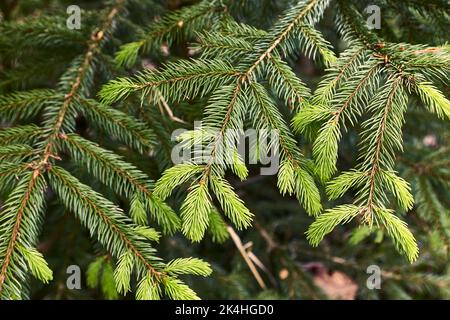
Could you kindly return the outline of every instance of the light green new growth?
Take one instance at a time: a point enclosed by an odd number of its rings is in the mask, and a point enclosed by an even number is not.
[[[109,254],[107,259],[101,257],[91,264],[87,272],[87,284],[93,288],[100,286],[106,298],[117,299],[118,293],[125,294],[132,289],[132,277],[136,276],[138,280],[137,298],[159,297],[158,286],[163,286],[168,297],[195,296],[176,276],[165,272],[166,265],[156,255],[156,251],[150,243],[159,241],[160,233],[147,225],[155,220],[166,234],[171,234],[180,229],[180,220],[177,214],[162,200],[153,194],[154,184],[145,173],[126,161],[122,157],[75,133],[75,118],[82,113],[98,131],[109,135],[112,141],[117,141],[146,154],[155,143],[156,134],[146,125],[132,116],[91,99],[95,84],[94,78],[101,73],[101,60],[107,56],[106,46],[113,39],[116,28],[126,14],[128,2],[124,0],[112,1],[111,7],[97,16],[100,22],[84,43],[83,51],[72,60],[68,69],[61,77],[56,89],[37,89],[0,96],[0,115],[3,121],[25,121],[39,114],[43,120],[41,125],[22,125],[0,131],[0,186],[12,188],[0,212],[0,299],[15,299],[28,298],[27,280],[29,272],[44,283],[52,281],[52,272],[41,254],[36,249],[44,215],[44,205],[47,199],[49,187],[66,209],[77,217],[90,234]],[[67,170],[56,164],[65,156],[130,204],[129,216],[118,206],[79,180]],[[199,260],[180,260],[176,269],[176,274],[210,273],[208,264]],[[50,38],[44,41],[46,46],[51,44]]]
[[[170,63],[158,70],[145,71],[135,77],[111,81],[99,94],[106,103],[117,102],[138,91],[143,98],[154,98],[157,90],[169,101],[176,102],[201,98],[208,99],[204,112],[203,127],[180,137],[187,144],[197,142],[194,137],[213,128],[218,133],[205,136],[209,147],[206,157],[178,165],[166,171],[156,185],[156,194],[165,199],[172,193],[173,189],[189,182],[188,194],[181,208],[182,230],[192,240],[200,242],[209,226],[212,202],[217,199],[225,216],[240,229],[250,226],[252,215],[234,193],[224,177],[228,168],[242,180],[248,175],[240,158],[234,165],[223,163],[222,150],[231,149],[236,133],[231,138],[226,134],[232,129],[242,130],[248,121],[258,130],[276,130],[278,134],[278,152],[281,164],[278,174],[278,186],[282,195],[295,195],[308,213],[319,217],[307,233],[312,243],[316,244],[339,224],[348,222],[358,216],[371,227],[382,218],[377,212],[383,212],[393,197],[403,211],[411,210],[414,203],[410,185],[395,172],[396,155],[403,150],[402,131],[410,95],[415,91],[429,109],[442,118],[448,117],[449,101],[432,83],[424,80],[445,77],[448,71],[448,52],[443,49],[427,51],[424,46],[386,43],[367,28],[364,19],[354,6],[344,1],[336,1],[338,30],[350,46],[337,58],[329,43],[314,26],[321,18],[330,0],[296,1],[267,32],[227,19],[215,30],[198,32],[199,44],[193,47],[202,52],[199,58]],[[300,53],[315,60],[321,60],[329,69],[313,94],[283,59]],[[333,178],[338,169],[339,149],[340,142],[348,128],[357,124],[361,125],[358,163],[356,167]],[[294,130],[313,140],[314,165],[308,165],[274,100],[273,93],[297,113],[292,120]],[[418,257],[410,236],[391,218],[376,226],[386,229],[398,248],[412,261]],[[328,209],[321,216],[322,202],[315,178],[326,183],[326,193],[332,201],[352,190],[356,191],[354,204]],[[135,51],[130,49],[119,53],[119,61],[135,61]],[[422,66],[432,62],[429,71]],[[253,152],[258,146],[251,146]]]
[[[279,162],[276,181],[280,194],[295,198],[307,214],[314,218],[305,235],[314,247],[337,227],[346,224],[357,225],[349,241],[356,245],[375,233],[379,242],[387,234],[398,251],[412,263],[419,258],[419,245],[403,219],[411,210],[427,221],[433,221],[440,236],[449,239],[449,211],[438,191],[448,187],[450,150],[446,148],[432,150],[417,163],[408,163],[401,154],[408,148],[403,140],[404,127],[415,108],[424,108],[445,124],[450,120],[450,103],[447,90],[450,67],[449,44],[433,47],[416,44],[388,42],[367,27],[366,20],[351,0],[305,0],[285,1],[290,5],[268,30],[261,30],[231,14],[236,1],[229,0],[199,1],[149,21],[146,29],[127,21],[129,10],[141,1],[113,0],[104,11],[90,13],[97,25],[77,31],[61,28],[61,17],[1,26],[0,45],[15,33],[26,39],[2,48],[2,54],[19,59],[27,50],[64,48],[69,53],[61,57],[65,70],[54,87],[21,91],[0,95],[0,119],[9,127],[0,130],[0,191],[6,194],[0,213],[0,299],[29,299],[28,280],[30,274],[45,283],[52,281],[53,271],[37,248],[47,255],[38,245],[46,213],[45,204],[54,199],[76,218],[98,245],[98,250],[86,273],[88,287],[102,291],[105,298],[114,299],[133,291],[137,299],[200,299],[180,278],[185,275],[208,276],[213,271],[208,263],[193,257],[175,258],[166,264],[154,247],[162,237],[179,232],[193,242],[200,242],[207,234],[214,242],[222,243],[230,237],[227,229],[232,226],[239,230],[251,228],[258,213],[251,212],[233,181],[245,181],[253,172],[247,165],[249,159],[260,161],[272,151]],[[161,152],[171,152],[169,120],[188,130],[177,138],[184,147],[203,146],[204,152],[176,165],[158,160]],[[289,64],[300,55],[327,69],[312,91]],[[339,54],[317,25],[327,11],[336,18],[336,26],[344,47]],[[185,60],[174,54],[159,66],[143,68],[144,62],[162,54],[183,41],[191,43]],[[249,128],[264,134],[249,146],[248,156],[239,154],[236,141]],[[171,106],[190,109],[194,115],[185,121],[172,113]],[[345,140],[357,141],[354,154],[344,154]],[[189,122],[200,116],[202,111],[202,128],[191,128]],[[413,1],[410,13],[423,19],[416,9],[422,6]],[[124,45],[120,33],[129,35],[131,28],[134,32]],[[156,173],[146,165],[154,161],[160,167]],[[180,200],[178,213],[168,204]],[[356,165],[348,168],[340,162],[349,159]],[[161,117],[153,119],[151,115],[159,106]],[[134,162],[136,153],[142,159],[141,165]],[[303,148],[306,140],[313,142],[311,148]],[[400,171],[399,162],[408,170]],[[31,74],[30,70],[12,70]],[[8,86],[15,87],[14,78]]]

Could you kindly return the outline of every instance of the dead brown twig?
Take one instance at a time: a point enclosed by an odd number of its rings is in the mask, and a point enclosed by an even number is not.
[[[231,226],[227,226],[227,230],[231,237],[234,243],[247,264],[252,273],[259,285],[262,289],[266,289],[266,285],[264,281],[258,271],[244,246],[239,236],[238,235]]]

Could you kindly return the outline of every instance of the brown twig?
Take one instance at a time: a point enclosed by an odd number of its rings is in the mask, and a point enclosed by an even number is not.
[[[227,226],[227,230],[231,237],[234,243],[247,264],[252,273],[259,285],[262,289],[266,289],[266,285],[259,273],[252,260],[249,256],[247,252],[242,243],[241,239],[231,226]]]

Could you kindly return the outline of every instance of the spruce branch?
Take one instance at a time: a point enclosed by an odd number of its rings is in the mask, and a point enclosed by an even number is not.
[[[0,292],[2,299],[11,298],[19,299],[27,296],[26,292],[22,287],[22,282],[20,279],[25,277],[26,272],[23,268],[21,261],[24,257],[20,253],[19,245],[27,246],[33,246],[37,239],[37,231],[36,227],[41,223],[44,199],[45,181],[39,170],[23,173],[17,186],[8,199],[2,211],[0,222],[1,236],[0,257],[1,261],[0,276]]]
[[[37,241],[46,187],[45,175],[50,185],[64,205],[77,216],[94,237],[119,261],[114,280],[118,285],[118,290],[124,293],[130,288],[130,275],[135,269],[138,277],[152,277],[158,284],[148,291],[155,292],[161,282],[172,296],[182,295],[196,297],[194,293],[174,275],[165,274],[162,260],[155,256],[156,250],[149,245],[148,240],[159,241],[159,232],[146,226],[138,226],[115,205],[54,163],[62,160],[58,153],[63,150],[67,151],[75,162],[82,164],[94,176],[120,194],[131,200],[131,215],[136,221],[146,225],[146,211],[159,222],[166,233],[173,233],[179,228],[179,219],[170,207],[152,193],[153,182],[142,172],[113,153],[75,134],[74,121],[77,114],[87,111],[88,118],[101,122],[100,128],[140,151],[149,148],[153,139],[153,133],[143,124],[122,112],[107,107],[89,99],[103,48],[109,42],[119,16],[125,11],[126,1],[116,0],[105,16],[102,25],[93,31],[84,54],[75,58],[66,72],[61,76],[57,90],[36,90],[2,97],[2,106],[6,115],[12,107],[26,108],[25,117],[33,116],[44,109],[44,122],[42,127],[26,126],[3,130],[0,137],[5,146],[1,146],[0,158],[9,162],[1,167],[0,176],[2,182],[10,181],[15,175],[19,175],[19,181],[7,199],[0,223],[2,242],[0,249],[0,293],[2,298],[23,298],[28,296],[23,287],[29,271],[45,283],[51,280],[52,274],[41,254],[33,248]],[[178,273],[199,273],[187,261],[185,270],[180,263]],[[29,132],[26,142],[39,138],[33,146],[21,143]],[[139,297],[148,296],[139,285]],[[204,276],[211,271],[204,262]],[[124,255],[129,258],[127,264],[122,263]],[[106,273],[105,286],[111,282]],[[109,287],[105,292],[115,295]],[[23,163],[28,157],[30,162]]]
[[[188,38],[192,35],[192,30],[204,29],[216,25],[216,21],[225,10],[220,1],[202,1],[197,4],[183,8],[166,15],[158,21],[154,22],[144,36],[140,40],[123,45],[116,56],[116,63],[121,66],[131,67],[135,64],[139,55],[159,50],[163,43],[169,46],[181,38]]]
[[[156,138],[154,132],[143,123],[135,118],[130,116],[122,111],[111,108],[96,101],[91,99],[84,99],[80,98],[78,100],[81,105],[79,112],[86,116],[87,119],[95,126],[105,133],[134,148],[142,153],[146,150],[151,149],[154,145]]]
[[[449,133],[450,108],[448,82],[450,71],[450,46],[444,42],[449,13],[443,1],[383,1],[382,30],[370,30],[360,2],[337,0],[253,1],[202,0],[166,5],[152,1],[112,0],[105,9],[84,11],[81,31],[65,28],[65,15],[42,15],[49,6],[35,2],[36,14],[28,16],[28,5],[17,7],[17,18],[0,24],[0,193],[0,287],[0,299],[34,298],[36,290],[27,288],[30,275],[47,284],[54,276],[45,258],[62,250],[57,240],[74,223],[72,218],[42,225],[43,218],[52,222],[60,217],[53,207],[58,202],[77,219],[98,246],[86,273],[88,288],[108,299],[118,299],[134,290],[136,299],[200,299],[182,279],[186,274],[207,277],[213,271],[207,262],[191,257],[200,247],[188,243],[201,241],[207,236],[220,245],[231,238],[262,288],[268,288],[255,268],[259,267],[268,274],[275,287],[257,293],[242,271],[241,264],[215,265],[224,289],[207,297],[274,298],[318,298],[310,279],[310,264],[299,264],[291,250],[301,249],[303,261],[326,261],[329,267],[350,266],[354,281],[367,281],[366,272],[348,259],[348,254],[358,258],[359,265],[375,258],[384,263],[382,274],[386,281],[383,297],[448,296],[446,269],[449,250]],[[272,186],[283,196],[296,198],[303,210],[314,219],[304,238],[316,247],[333,230],[338,234],[324,243],[325,250],[306,250],[304,240],[289,235],[301,232],[308,217],[297,214],[295,202],[273,198]],[[270,240],[268,248],[242,244],[234,230],[244,230],[253,239],[254,212],[261,216],[256,235]],[[279,164],[276,180],[254,176],[257,163],[267,160]],[[192,156],[189,160],[172,166],[174,151]],[[336,32],[330,32],[328,14],[335,15]],[[48,230],[49,240],[39,243],[41,228]],[[263,264],[258,258],[265,249],[272,256]],[[412,266],[403,266],[395,251],[406,257]],[[381,297],[376,291],[362,291],[359,296]],[[172,251],[189,252],[187,257],[174,259]],[[63,262],[50,258],[51,267],[58,270]],[[253,205],[251,198],[277,199]],[[270,276],[269,269],[280,270],[279,280]],[[167,251],[171,257],[168,263],[158,255]],[[52,1],[52,8],[64,9],[62,2]],[[172,135],[180,129],[189,129],[174,140]],[[178,230],[186,237],[169,241]],[[74,294],[60,289],[56,297]],[[196,289],[214,279],[195,283]],[[325,21],[318,26],[330,4]],[[246,140],[256,129],[257,137]],[[190,125],[201,119],[201,127]],[[263,230],[273,230],[274,238]],[[84,233],[79,240],[89,242]],[[168,203],[179,209],[179,216]]]
[[[134,234],[129,226],[132,224],[121,211],[118,207],[108,201],[88,187],[82,184],[75,178],[62,168],[54,167],[49,173],[50,183],[66,206],[80,218],[92,234],[96,234],[102,244],[106,246],[111,253],[118,257],[127,252],[129,252],[139,260],[143,267],[156,276],[160,276],[161,272],[151,265],[154,261],[157,266],[159,260],[153,257],[154,250],[145,245],[142,240]]]
[[[96,145],[91,142],[80,137],[75,134],[68,134],[61,137],[64,144],[74,160],[82,164],[98,179],[119,193],[130,199],[136,197],[142,201],[149,210],[152,215],[166,232],[171,233],[175,232],[178,228],[179,222],[178,218],[171,208],[166,205],[152,193],[153,183],[145,174],[132,165],[124,161],[117,155]]]

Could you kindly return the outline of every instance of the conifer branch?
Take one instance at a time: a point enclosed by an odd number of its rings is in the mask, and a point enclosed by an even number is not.
[[[214,21],[217,15],[225,12],[225,7],[221,5],[220,1],[212,0],[214,1],[202,1],[197,4],[183,8],[165,16],[161,19],[153,23],[142,39],[135,42],[128,43],[123,46],[116,56],[116,63],[121,66],[131,67],[135,64],[139,54],[147,53],[153,50],[159,50],[161,45],[165,42],[169,46],[180,38],[180,35],[189,35],[189,31],[197,29],[205,29],[209,26],[214,25]]]
[[[365,218],[369,225],[373,224],[372,223],[372,212],[374,204],[376,188],[376,177],[380,169],[381,154],[383,145],[385,142],[386,127],[389,115],[391,111],[394,98],[401,83],[401,77],[393,80],[392,86],[388,95],[386,101],[384,109],[382,116],[378,125],[378,130],[376,134],[375,143],[375,149],[370,161],[369,184],[369,193],[367,198],[367,202],[365,208]]]
[[[245,78],[249,77],[254,71],[266,58],[270,56],[273,51],[288,37],[290,33],[296,25],[311,13],[320,2],[326,2],[328,1],[316,0],[309,0],[305,7],[302,0],[300,3],[300,9],[297,15],[288,23],[286,27],[279,32],[274,39],[272,39],[270,44],[251,65],[248,69],[245,74]]]
[[[106,234],[99,234],[101,242],[109,248],[116,256],[120,256],[126,249],[131,251],[148,271],[152,274],[158,277],[162,276],[161,272],[155,269],[143,252],[142,244],[137,239],[133,239],[129,229],[130,223],[124,218],[119,209],[105,199],[103,200],[89,188],[83,185],[63,169],[54,166],[49,173],[51,178],[50,182],[67,206],[76,213],[92,232],[101,232],[91,221],[92,217],[86,217],[86,213],[81,211],[83,207],[96,214],[101,221],[105,222],[111,232],[119,239],[122,244],[121,248],[115,248],[111,242],[106,242],[108,238]],[[89,226],[90,222],[94,225]]]
[[[54,277],[43,255],[53,255],[61,250],[57,240],[74,221],[68,218],[45,226],[51,239],[37,246],[43,219],[55,220],[54,202],[44,211],[45,200],[55,198],[78,219],[100,251],[87,270],[87,285],[109,299],[117,299],[133,290],[137,299],[200,299],[180,278],[187,274],[206,277],[213,271],[207,262],[187,256],[166,262],[157,255],[173,244],[167,239],[179,230],[191,242],[201,242],[207,235],[220,244],[231,238],[236,243],[262,289],[267,287],[255,267],[267,268],[241,244],[233,229],[245,229],[251,238],[254,216],[249,207],[261,212],[261,206],[251,204],[251,199],[273,194],[266,186],[276,187],[282,196],[294,196],[306,214],[315,217],[304,238],[316,247],[327,235],[344,225],[326,245],[331,251],[348,241],[357,260],[363,264],[379,254],[386,256],[382,274],[387,277],[383,295],[396,297],[417,292],[427,286],[437,290],[429,295],[443,297],[449,278],[442,275],[448,255],[450,153],[446,145],[449,139],[450,102],[447,89],[450,72],[450,46],[444,42],[449,13],[442,0],[383,3],[382,30],[371,30],[360,2],[339,0],[253,1],[201,0],[169,5],[152,1],[111,0],[104,10],[84,10],[81,30],[67,28],[63,2],[51,2],[62,14],[42,15],[47,5],[34,3],[36,15],[19,5],[16,18],[0,23],[0,127],[0,198],[0,267],[0,299],[22,299],[36,296],[27,286],[31,275],[46,284]],[[257,297],[316,298],[316,293],[309,285],[309,267],[297,263],[291,253],[292,237],[281,237],[268,268],[280,269],[280,282],[272,277],[275,288],[260,293]],[[264,201],[264,228],[278,233],[299,232],[293,221],[306,222],[307,216],[296,217],[290,203],[277,200],[275,205]],[[223,292],[208,297],[228,297],[227,283],[236,284],[238,297],[251,299],[256,293],[250,291],[239,267],[223,268],[216,268],[226,280]],[[354,281],[361,280],[357,265],[348,261],[343,250],[333,258],[322,250],[308,251],[298,238],[305,261],[325,261],[354,268]],[[254,176],[257,163],[266,164],[267,159],[276,171],[261,170],[261,175],[276,174],[276,181]],[[329,19],[316,26],[331,3],[337,32],[329,32]],[[407,268],[390,253],[397,250],[412,263],[419,258],[419,242],[421,255],[433,258],[421,259]],[[176,248],[193,254],[199,249],[180,238]],[[55,297],[71,297],[72,293],[61,289]],[[167,204],[168,200],[179,209],[179,215]],[[177,156],[185,161],[172,166]],[[380,243],[388,235],[392,243]],[[174,140],[173,133],[185,131]],[[322,200],[322,188],[329,202]],[[363,242],[370,250],[361,250]]]
[[[155,133],[143,123],[121,111],[109,107],[91,99],[85,99],[79,98],[78,100],[82,106],[80,113],[83,112],[91,123],[102,131],[116,138],[127,145],[132,146],[137,150],[142,153],[146,150],[150,149],[154,146],[155,140]]]
[[[85,98],[88,85],[92,76],[92,66],[106,39],[108,33],[120,11],[124,9],[125,1],[118,0],[109,12],[101,28],[92,33],[87,50],[82,59],[75,59],[76,71],[72,70],[62,77],[60,91],[68,87],[62,103],[57,109],[52,104],[43,128],[27,137],[32,139],[34,135],[45,133],[34,160],[26,166],[5,166],[1,171],[2,182],[12,173],[31,169],[22,179],[7,201],[4,216],[0,221],[2,244],[0,248],[0,292],[2,297],[13,298],[25,297],[26,293],[20,289],[20,281],[10,280],[14,273],[23,272],[17,275],[23,282],[26,270],[10,270],[24,264],[11,261],[14,259],[25,259],[34,275],[46,283],[50,280],[52,274],[41,254],[29,246],[36,242],[38,235],[28,233],[35,230],[38,220],[37,211],[41,209],[36,198],[43,204],[45,187],[43,175],[47,174],[51,185],[69,209],[73,211],[108,250],[121,260],[126,252],[130,252],[137,260],[142,268],[138,269],[138,274],[146,273],[150,276],[155,276],[158,282],[176,283],[179,292],[172,292],[186,297],[195,295],[176,277],[165,276],[162,270],[164,266],[153,254],[155,250],[150,248],[142,239],[146,238],[155,239],[152,229],[136,226],[124,216],[120,209],[81,183],[64,170],[53,165],[53,160],[61,160],[56,152],[62,141],[75,159],[83,163],[101,180],[133,200],[136,207],[141,199],[150,212],[162,225],[167,232],[174,232],[178,227],[178,218],[173,211],[150,191],[152,184],[144,174],[115,155],[72,133],[66,133],[66,123],[69,112],[75,106],[89,106],[93,117],[107,119],[106,130],[115,133],[121,138],[141,149],[148,143],[149,132],[143,126],[119,111],[112,111]],[[9,145],[4,147],[0,157],[7,159],[29,156],[35,151],[26,145],[10,144],[15,139],[20,141],[24,137],[14,136],[38,128],[34,126],[26,126],[3,131],[0,138]],[[16,100],[23,105],[32,104],[23,99],[35,97],[38,91],[5,98],[5,104],[14,104]],[[47,95],[38,106],[50,103],[49,98],[55,97],[54,91],[42,92]],[[32,222],[23,222],[25,215],[30,213],[34,215]],[[120,277],[122,267],[119,262],[117,273],[122,284],[127,280]],[[210,273],[203,264],[199,267],[205,275]],[[22,224],[25,224],[31,231],[21,232]],[[118,185],[112,182],[111,177],[123,181]],[[133,142],[135,135],[139,136],[138,142]],[[73,76],[71,84],[67,87],[69,78]],[[112,176],[105,176],[113,172]],[[140,199],[135,198],[137,193]],[[141,287],[139,291],[143,295]]]
[[[43,148],[44,148],[41,164],[47,164],[50,156],[53,154],[54,140],[57,139],[65,119],[66,114],[82,85],[83,79],[87,74],[95,55],[104,41],[104,37],[109,28],[111,28],[116,16],[124,7],[126,0],[116,0],[106,19],[100,29],[92,33],[91,38],[91,43],[90,43],[75,77],[69,91],[65,94],[63,103],[58,112],[51,128],[50,133]]]
[[[11,297],[21,298],[21,295],[26,296],[26,294],[19,286],[21,282],[16,280],[24,275],[18,260],[22,258],[19,256],[18,249],[19,243],[27,245],[32,245],[36,240],[37,235],[34,232],[34,226],[41,220],[39,216],[41,214],[45,184],[44,180],[39,170],[34,170],[23,175],[17,186],[8,200],[2,212],[2,217],[0,220],[1,239],[0,252],[1,265],[0,272],[0,297],[4,298]]]
[[[178,229],[179,222],[178,218],[171,208],[166,205],[152,193],[153,183],[145,174],[132,165],[125,162],[118,156],[111,152],[97,146],[91,142],[80,137],[75,134],[61,135],[60,136],[72,156],[76,161],[85,165],[91,173],[101,181],[113,189],[118,193],[130,198],[138,195],[152,214],[164,229],[167,233],[172,233]]]

